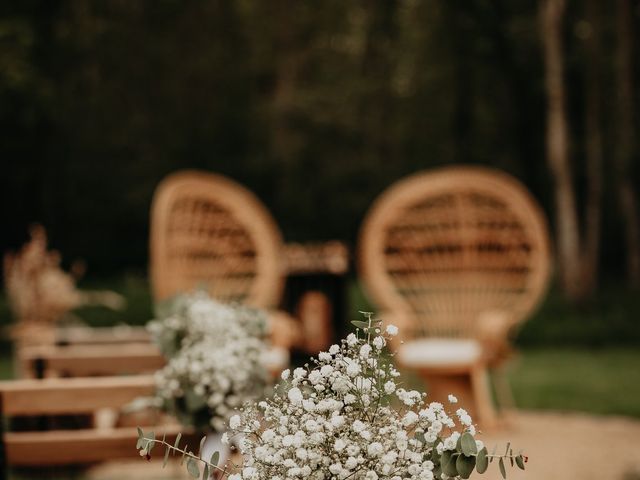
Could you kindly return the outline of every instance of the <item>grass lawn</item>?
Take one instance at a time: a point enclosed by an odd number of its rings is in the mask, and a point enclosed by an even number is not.
[[[624,349],[608,348],[600,350],[572,349],[556,349],[546,349],[526,350],[512,367],[510,377],[517,405],[522,408],[566,410],[574,410],[604,414],[619,414],[640,418],[640,349]]]

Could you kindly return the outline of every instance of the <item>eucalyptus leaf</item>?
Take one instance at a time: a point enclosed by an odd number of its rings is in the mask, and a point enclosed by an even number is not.
[[[462,479],[468,479],[473,471],[475,467],[476,463],[476,456],[471,456],[459,455],[456,461],[456,469],[458,473]]]
[[[456,467],[457,459],[461,454],[457,453],[453,453],[450,458],[448,462],[442,466],[443,472],[450,477],[454,477],[458,475],[458,472]]]
[[[446,465],[449,461],[450,460],[453,453],[453,451],[449,450],[444,450],[440,458],[440,464],[444,469],[444,465]]]
[[[155,441],[155,434],[152,430],[149,434],[148,438],[149,440],[147,447],[146,445],[147,454],[150,454],[155,444],[154,439]]]
[[[525,470],[524,460],[522,455],[518,455],[517,457],[516,455],[515,461],[517,465],[521,470]]]
[[[354,321],[350,322],[355,326],[359,328],[366,329],[370,328],[369,327],[369,323],[367,322],[354,320]]]
[[[202,478],[202,480],[208,480],[209,476],[209,466],[207,465],[205,465],[203,469]]]
[[[194,478],[198,478],[200,476],[200,472],[199,467],[197,462],[194,458],[190,457],[189,457],[187,461],[187,470],[190,475]]]
[[[168,461],[169,454],[171,450],[171,449],[167,447],[164,455],[162,467],[164,468],[166,465]]]
[[[483,473],[487,470],[488,466],[487,448],[482,448],[478,453],[476,459],[476,469],[479,474]]]
[[[473,436],[468,432],[464,432],[460,438],[461,445],[462,449],[462,453],[466,456],[471,456],[477,454],[477,449],[476,442]]]
[[[136,445],[136,449],[140,450],[141,449],[143,448],[146,442],[146,439],[145,439],[143,430],[139,427],[137,427],[138,437]]]
[[[179,448],[179,443],[181,439],[183,433],[179,432],[176,437],[175,443],[174,444],[174,448],[177,449]],[[175,456],[175,452],[174,450],[174,454]]]
[[[206,440],[206,436],[207,435],[203,436],[200,442],[199,447],[198,453],[198,457],[202,458],[202,451],[204,444]]]
[[[499,461],[499,469],[501,474],[503,478],[504,479],[506,480],[507,476],[506,475],[506,471],[503,458],[500,458]]]
[[[220,452],[216,451],[212,453],[212,455],[209,463],[215,466],[217,466],[219,461],[220,456]]]

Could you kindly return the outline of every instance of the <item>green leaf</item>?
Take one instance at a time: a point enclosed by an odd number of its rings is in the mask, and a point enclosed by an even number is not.
[[[450,460],[453,453],[453,451],[449,450],[444,450],[440,458],[440,465],[441,465],[443,469],[444,467]]]
[[[472,456],[459,455],[456,461],[456,469],[458,473],[462,479],[468,479],[473,471],[475,467],[476,463],[476,457]]]
[[[468,432],[464,432],[460,438],[462,450],[462,452],[466,457],[471,456],[477,454],[477,448],[475,440],[473,436]]]
[[[206,440],[206,434],[201,440],[199,445],[198,456],[198,457],[202,458],[202,452],[203,446]]]
[[[199,467],[197,461],[193,458],[189,457],[187,461],[187,470],[190,475],[194,478],[198,478],[200,476],[200,472]]]
[[[350,322],[355,326],[359,328],[366,329],[370,328],[369,327],[369,323],[367,322],[354,320],[354,321]]]
[[[509,453],[510,446],[510,442],[508,442],[506,446],[505,453],[505,455],[508,455]]]
[[[458,472],[456,466],[457,460],[461,454],[458,453],[453,453],[450,458],[448,462],[442,466],[443,472],[450,477],[454,477],[458,475]]]
[[[487,453],[488,453],[486,448],[482,448],[478,453],[476,459],[476,469],[479,474],[483,473],[487,470],[488,466],[488,460]]]
[[[146,439],[145,439],[143,430],[139,427],[137,427],[138,435],[138,439],[136,445],[136,449],[140,450],[141,449],[143,448],[146,443]]]
[[[200,395],[189,389],[185,391],[184,399],[185,401],[186,407],[189,412],[196,412],[202,408],[207,406],[207,399],[202,395]]]
[[[179,448],[179,443],[181,439],[183,433],[179,432],[176,437],[175,443],[174,444],[174,448],[177,449]],[[175,452],[174,450],[174,454],[175,456]]]
[[[220,456],[220,452],[216,451],[212,453],[212,455],[209,463],[215,466],[217,466],[219,461]]]
[[[171,450],[169,447],[167,447],[164,455],[162,467],[165,468],[166,465],[168,461],[169,454]]]
[[[506,480],[506,471],[503,458],[500,458],[499,461],[499,469],[501,474],[503,478],[504,479]]]
[[[155,441],[155,434],[152,430],[149,434],[148,439],[150,440],[146,448],[147,449],[147,453],[150,454],[155,444],[154,439]]]
[[[203,469],[202,478],[202,480],[208,480],[209,478],[209,466],[207,465],[205,465]]]
[[[440,466],[441,465],[436,465],[433,470],[433,474],[435,479],[439,479],[441,478],[442,470]]]
[[[517,457],[516,455],[515,461],[517,465],[521,470],[525,470],[524,460],[522,455],[518,455]]]

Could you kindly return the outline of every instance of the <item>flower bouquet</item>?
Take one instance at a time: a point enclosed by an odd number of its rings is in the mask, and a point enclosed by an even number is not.
[[[171,452],[181,454],[191,476],[205,478],[215,471],[231,480],[339,479],[390,480],[424,480],[454,478],[469,478],[472,472],[485,473],[490,462],[496,458],[502,475],[506,476],[506,461],[524,468],[526,457],[514,454],[510,446],[503,455],[489,454],[481,441],[475,439],[476,430],[471,418],[463,408],[452,414],[440,403],[427,403],[424,393],[403,389],[398,374],[384,350],[389,337],[397,334],[397,328],[389,324],[383,333],[381,323],[367,316],[367,322],[356,321],[357,332],[318,356],[303,368],[282,372],[283,382],[270,400],[247,405],[229,419],[229,432],[224,441],[235,437],[243,458],[243,465],[219,467],[217,453],[211,459],[180,447],[179,441],[172,445],[156,439],[152,432],[139,431],[138,447],[140,454],[149,458],[153,447],[158,444],[165,446],[165,461]],[[454,397],[449,397],[450,403],[458,402]]]
[[[204,292],[176,297],[163,318],[150,323],[149,328],[157,344],[168,360],[167,365],[155,374],[156,386],[156,404],[164,410],[175,414],[182,424],[201,430],[212,429],[217,432],[222,432],[231,413],[245,403],[263,397],[269,376],[263,361],[267,348],[262,338],[266,326],[265,315],[261,312],[247,307],[221,304],[212,299]]]

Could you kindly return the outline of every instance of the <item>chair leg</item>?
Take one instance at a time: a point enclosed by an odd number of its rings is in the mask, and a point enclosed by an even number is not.
[[[507,366],[504,365],[492,370],[493,374],[493,382],[496,394],[496,398],[499,408],[501,417],[503,417],[507,423],[515,415],[516,409],[515,401],[514,399],[512,390],[508,380],[506,370]]]
[[[493,403],[487,371],[484,366],[473,366],[466,372],[453,374],[449,373],[439,373],[432,371],[421,371],[420,374],[427,384],[428,388],[428,401],[436,401],[448,405],[448,395],[452,394],[458,398],[457,408],[464,408],[481,427],[486,429],[495,427],[497,420],[497,416]]]
[[[470,378],[474,396],[475,404],[478,416],[478,423],[485,428],[492,428],[496,426],[497,422],[497,415],[494,404],[490,386],[490,381],[488,372],[485,366],[476,366],[470,370]]]

